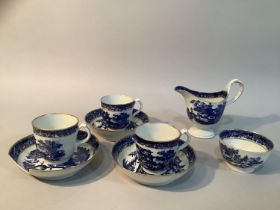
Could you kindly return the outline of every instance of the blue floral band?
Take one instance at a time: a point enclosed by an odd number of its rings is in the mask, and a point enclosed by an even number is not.
[[[177,140],[172,141],[168,142],[150,142],[143,139],[135,135],[133,137],[137,143],[145,146],[151,148],[162,149],[166,149],[174,147],[178,145],[179,143],[179,139]]]
[[[117,105],[112,105],[101,102],[101,107],[111,111],[122,111],[133,108],[135,103],[135,101],[132,102],[127,104]]]
[[[33,127],[33,131],[36,135],[44,137],[53,138],[58,137],[62,137],[70,135],[74,133],[78,130],[78,125],[75,125],[66,129],[60,130],[43,130]]]

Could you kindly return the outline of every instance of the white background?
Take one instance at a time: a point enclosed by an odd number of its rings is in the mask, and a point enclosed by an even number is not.
[[[233,1],[221,0],[143,0],[139,1],[131,0],[61,0],[53,1],[23,0],[0,0],[0,135],[1,139],[0,156],[0,209],[44,210],[49,209],[102,209],[106,210],[159,209],[279,209],[280,175],[280,146],[279,139],[280,117],[279,104],[280,80],[280,2],[276,0],[237,0]],[[32,133],[31,120],[38,115],[51,112],[64,112],[77,115],[82,122],[86,113],[100,106],[100,97],[112,93],[122,93],[141,98],[144,104],[144,111],[152,117],[171,123],[179,128],[187,127],[191,125],[186,116],[183,98],[173,90],[176,85],[183,85],[197,90],[212,91],[221,90],[228,81],[234,78],[239,78],[246,84],[245,92],[235,104],[226,108],[225,114],[219,126],[219,131],[226,128],[240,128],[256,131],[272,139],[276,146],[265,166],[254,174],[241,174],[229,170],[221,160],[218,145],[218,136],[211,140],[201,140],[193,138],[191,144],[197,153],[197,162],[193,173],[170,185],[158,188],[146,187],[135,183],[115,169],[110,154],[112,143],[102,141],[102,152],[95,161],[74,177],[60,182],[44,182],[29,176],[16,167],[7,155],[9,147],[16,141],[26,135]]]

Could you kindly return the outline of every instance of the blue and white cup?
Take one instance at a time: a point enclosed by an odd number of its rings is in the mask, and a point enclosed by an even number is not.
[[[33,134],[36,140],[36,147],[40,157],[44,159],[47,164],[60,164],[68,161],[76,150],[78,146],[88,141],[91,136],[90,131],[86,124],[83,123],[79,124],[78,118],[74,116],[69,114],[57,113],[51,113],[40,116],[36,118],[32,122],[33,130]],[[77,136],[79,129],[83,128],[87,133],[87,137],[82,140],[77,140]]]
[[[143,105],[140,99],[134,99],[128,96],[124,95],[106,95],[108,96],[103,96],[101,99],[101,106],[103,111],[102,116],[103,114],[103,119],[109,129],[117,130],[120,129],[125,129],[130,123],[135,116],[143,109]],[[139,104],[139,109],[135,112],[133,112],[134,107],[136,103]]]
[[[136,149],[138,160],[140,164],[147,173],[154,174],[161,174],[165,172],[173,161],[176,156],[177,152],[189,145],[190,139],[187,129],[181,129],[181,131],[174,127],[166,123],[146,123],[136,128],[135,134]],[[185,142],[182,144],[180,140]],[[185,138],[180,137],[183,135]]]

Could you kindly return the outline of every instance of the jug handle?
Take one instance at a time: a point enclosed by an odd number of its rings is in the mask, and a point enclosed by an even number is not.
[[[230,90],[232,85],[236,83],[237,84],[239,85],[239,89],[236,95],[234,95],[236,96],[228,100],[227,101],[228,106],[229,104],[233,104],[242,94],[244,90],[244,83],[241,81],[237,79],[232,79],[234,80],[229,81],[227,85],[226,85],[224,89],[227,93],[229,96]]]

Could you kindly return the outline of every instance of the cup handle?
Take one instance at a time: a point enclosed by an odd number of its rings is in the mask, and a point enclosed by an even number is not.
[[[244,90],[244,83],[241,81],[237,79],[232,79],[234,80],[229,81],[227,85],[226,85],[224,89],[227,93],[228,95],[230,92],[231,86],[236,83],[237,84],[239,85],[239,89],[236,95],[234,95],[236,96],[232,98],[228,100],[227,99],[227,104],[229,105],[234,103],[242,94]]]
[[[133,113],[132,118],[134,118],[137,114],[141,112],[143,108],[143,104],[141,100],[138,98],[134,100],[136,101],[135,102],[139,104],[139,109],[135,112]]]
[[[185,136],[187,138],[183,139],[182,138],[180,139],[184,141],[184,143],[183,144],[179,146],[178,151],[179,151],[185,148],[189,145],[190,141],[190,136],[187,129],[184,128],[180,130],[181,134]]]
[[[77,141],[77,147],[82,144],[86,143],[91,137],[90,129],[88,127],[85,123],[81,123],[79,126],[79,130],[83,128],[87,134],[87,137],[85,139]]]

